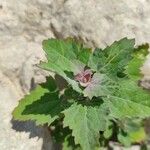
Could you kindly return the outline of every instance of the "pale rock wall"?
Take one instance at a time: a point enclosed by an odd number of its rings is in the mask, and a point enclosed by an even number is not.
[[[49,37],[64,38],[68,36],[75,36],[84,40],[89,46],[94,47],[98,46],[100,47],[104,47],[114,41],[126,36],[127,37],[136,39],[136,44],[140,44],[144,42],[150,43],[150,0],[133,0],[135,1],[127,0],[123,1],[109,0],[31,0],[0,0],[0,102],[0,117],[1,121],[0,128],[0,149],[5,150],[30,150],[34,149],[41,150],[44,140],[45,148],[42,149],[51,149],[51,143],[48,142],[47,132],[45,132],[45,129],[40,127],[35,129],[33,124],[28,123],[24,125],[18,124],[18,126],[23,127],[25,131],[31,129],[35,136],[29,140],[29,132],[17,132],[10,128],[14,126],[11,122],[11,113],[21,97],[30,90],[32,77],[36,83],[44,81],[44,76],[48,74],[35,66],[41,60],[45,60],[44,52],[42,50],[41,44],[42,40]],[[150,75],[150,64],[148,60],[143,70],[143,71],[148,79]]]

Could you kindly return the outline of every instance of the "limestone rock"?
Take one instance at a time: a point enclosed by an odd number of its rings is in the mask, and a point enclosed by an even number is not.
[[[118,1],[114,0],[109,1],[103,0],[93,0],[95,1],[87,0],[66,0],[62,7],[57,11],[53,15],[52,22],[51,20],[51,25],[53,28],[55,35],[59,37],[76,36],[82,38],[91,45],[102,47],[106,46],[106,45],[111,43],[115,40],[119,39],[123,37],[127,37],[136,38],[136,43],[140,44],[141,43],[150,41],[150,31],[149,27],[150,23],[149,16],[150,13],[149,0],[137,0],[133,1],[127,0],[126,1],[122,0]]]
[[[36,67],[40,60],[45,60],[44,51],[43,53],[41,44],[42,40],[49,37],[64,38],[70,36],[75,36],[80,39],[83,39],[85,43],[92,47],[103,47],[123,37],[135,38],[137,44],[145,43],[146,42],[150,43],[150,0],[133,0],[135,1],[127,0],[126,1],[120,0],[119,1],[113,0],[109,1],[103,0],[32,0],[0,0],[0,101],[1,99],[0,108],[0,116],[2,121],[0,125],[0,147],[1,149],[10,150],[18,150],[45,149],[47,150],[51,148],[51,143],[47,142],[42,146],[46,135],[46,141],[50,141],[48,135],[49,133],[43,128],[35,128],[33,123],[22,124],[16,123],[17,129],[22,128],[26,129],[30,132],[17,132],[12,129],[14,122],[11,122],[11,112],[18,103],[18,100],[31,89],[34,84],[44,81],[46,74],[48,73]],[[149,59],[144,66],[143,71],[146,75],[146,79],[150,77],[150,63]],[[37,134],[29,140],[29,133],[33,132]]]

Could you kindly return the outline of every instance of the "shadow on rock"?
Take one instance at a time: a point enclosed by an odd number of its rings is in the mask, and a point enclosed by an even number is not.
[[[58,148],[55,148],[54,144],[53,144],[51,136],[49,131],[47,127],[45,126],[36,126],[36,124],[32,121],[17,121],[12,119],[11,122],[12,126],[12,130],[13,129],[18,132],[24,132],[29,133],[29,138],[34,138],[36,137],[41,138],[43,139],[43,143],[41,147],[41,150],[55,150]]]
[[[11,122],[12,126],[12,130],[13,129],[19,132],[29,132],[30,133],[29,138],[32,138],[37,137],[42,138],[43,137],[42,133],[43,135],[42,131],[43,133],[43,127],[37,127],[34,122],[30,121],[17,121],[12,119]]]

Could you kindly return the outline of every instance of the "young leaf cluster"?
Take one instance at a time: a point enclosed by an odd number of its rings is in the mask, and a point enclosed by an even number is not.
[[[25,121],[28,120],[34,120],[39,125],[47,124],[51,126],[54,125],[57,130],[58,123],[62,125],[62,131],[65,129],[70,131],[63,135],[64,149],[70,149],[69,140],[67,139],[73,139],[73,146],[71,149],[93,150],[101,146],[101,136],[107,139],[111,137],[113,133],[112,129],[114,122],[119,127],[118,134],[118,140],[125,145],[145,139],[145,134],[142,128],[138,127],[138,132],[133,132],[127,136],[130,137],[130,142],[127,141],[123,133],[127,133],[132,130],[118,124],[123,121],[129,126],[130,120],[139,119],[143,119],[150,116],[150,93],[139,86],[139,81],[142,76],[140,69],[142,66],[148,53],[148,45],[143,45],[136,48],[134,39],[130,39],[124,38],[103,49],[96,48],[93,52],[90,48],[85,48],[83,44],[73,39],[69,38],[64,40],[50,39],[43,41],[43,49],[47,57],[47,62],[43,62],[38,66],[48,71],[55,73],[55,77],[48,77],[46,83],[39,85],[28,95],[23,98],[13,112],[14,119]],[[140,135],[144,138],[135,138],[135,135]]]

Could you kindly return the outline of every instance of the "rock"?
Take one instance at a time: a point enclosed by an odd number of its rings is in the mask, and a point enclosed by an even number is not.
[[[12,120],[12,116],[11,113],[16,105],[18,104],[18,99],[20,99],[22,97],[18,95],[19,91],[17,91],[15,86],[16,85],[12,84],[11,80],[2,74],[0,72],[0,97],[1,101],[0,106],[0,116],[1,120],[0,129],[0,148],[3,150],[30,150],[34,149],[41,150],[42,145],[43,146],[43,150],[52,150],[52,145],[53,147],[49,133],[47,129],[42,127],[36,127],[34,123],[32,122],[19,122]]]
[[[92,46],[96,46],[103,47],[111,43],[115,40],[125,37],[136,38],[136,43],[139,44],[145,42],[149,42],[150,40],[149,28],[150,22],[149,18],[150,10],[149,5],[150,1],[142,0],[137,0],[133,1],[127,0],[126,1],[120,0],[119,2],[114,0],[110,1],[102,0],[95,0],[93,1],[89,0],[83,1],[85,0],[66,0],[60,9],[54,13],[51,22],[51,26],[56,36],[59,37],[76,36],[80,38],[84,39],[84,41]]]
[[[24,96],[24,94],[28,93],[34,84],[45,81],[45,77],[48,73],[36,67],[40,60],[45,60],[45,56],[41,44],[42,40],[49,37],[62,38],[70,36],[75,36],[80,39],[83,39],[86,44],[92,47],[97,47],[95,46],[103,47],[125,36],[136,39],[136,44],[140,44],[144,42],[150,43],[150,18],[150,0],[136,0],[132,1],[128,0],[124,1],[122,0],[118,1],[114,0],[110,1],[102,0],[46,0],[26,0],[22,1],[14,0],[0,0],[0,97],[1,101],[0,108],[0,116],[2,121],[0,125],[0,140],[1,138],[0,145],[1,149],[9,150],[12,149],[18,150],[23,149],[43,149],[47,150],[51,148],[52,144],[50,141],[49,133],[45,128],[39,127],[36,128],[33,123],[29,122],[24,124],[20,123],[14,123],[12,120],[11,112],[18,103],[18,100]],[[148,70],[150,70],[149,59],[142,70],[144,73],[146,78],[150,78],[150,74]],[[33,132],[35,136],[29,139],[29,134]],[[15,130],[16,126],[19,132]],[[148,80],[147,84],[150,85]],[[21,131],[18,129],[22,128]]]
[[[130,147],[123,147],[119,145],[116,143],[110,142],[109,144],[111,149],[116,150],[140,150],[140,147],[138,145],[134,145]]]
[[[31,87],[33,79],[35,83],[43,82],[47,73],[41,70],[35,66],[40,60],[45,58],[41,45],[41,41],[45,38],[52,37],[51,31],[47,31],[45,26],[50,24],[42,23],[40,18],[37,17],[41,14],[37,14],[37,10],[38,4],[36,5],[32,4],[28,10],[29,1],[22,3],[13,0],[7,1],[0,1],[0,49],[0,97],[1,101],[0,108],[0,115],[1,119],[0,130],[1,134],[0,135],[0,148],[4,150],[29,150],[33,149],[42,150],[52,150],[52,143],[50,135],[47,129],[42,127],[36,127],[33,122],[26,122],[22,123],[13,121],[11,114],[13,110],[18,104],[18,100],[22,98],[25,93],[28,93]],[[38,22],[42,24],[40,28]]]

